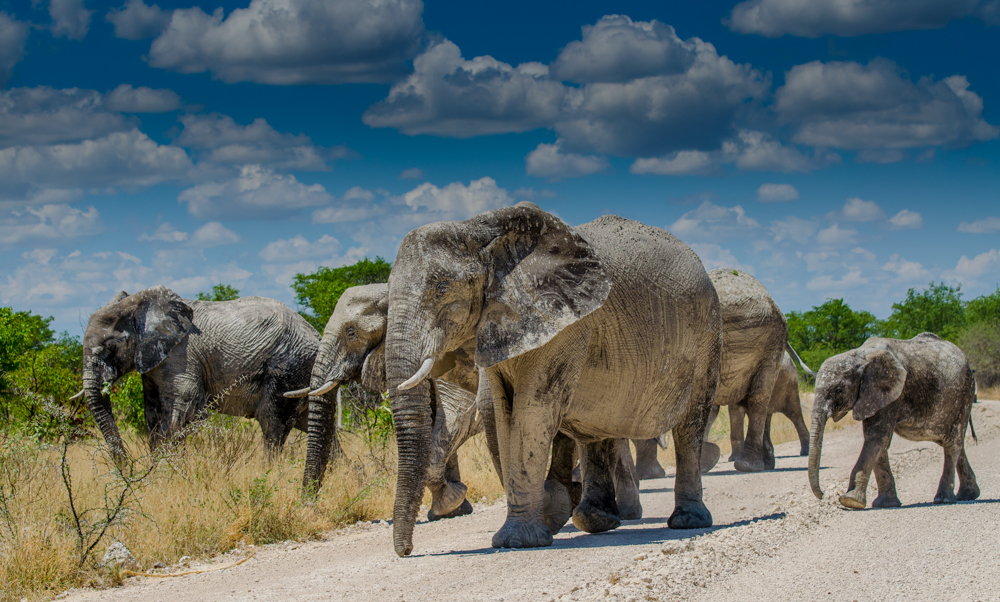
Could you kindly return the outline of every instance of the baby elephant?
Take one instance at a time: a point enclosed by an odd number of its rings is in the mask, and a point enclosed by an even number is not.
[[[894,432],[907,439],[917,441],[933,441],[944,447],[944,470],[933,502],[942,504],[979,498],[980,491],[964,450],[965,435],[975,397],[973,376],[965,356],[958,347],[930,333],[924,333],[908,340],[870,338],[860,348],[831,357],[823,363],[817,376],[809,453],[809,481],[817,498],[824,496],[818,480],[823,435],[828,416],[838,421],[853,409],[853,417],[863,422],[864,446],[850,477],[848,492],[838,499],[847,508],[862,509],[866,507],[866,488],[873,469],[879,491],[872,507],[897,507],[901,505],[897,496],[887,452]],[[956,467],[960,484],[957,495],[953,489]]]

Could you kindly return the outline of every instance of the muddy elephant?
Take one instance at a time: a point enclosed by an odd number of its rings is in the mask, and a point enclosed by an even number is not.
[[[107,305],[91,314],[83,341],[83,392],[92,413],[113,455],[124,451],[107,392],[107,385],[135,369],[142,377],[145,417],[151,448],[180,429],[210,405],[223,414],[254,418],[260,423],[268,456],[274,456],[282,446],[293,427],[306,430],[306,414],[300,400],[283,398],[282,392],[307,385],[319,344],[319,335],[302,317],[280,302],[256,296],[221,302],[185,300],[161,285],[132,294],[120,292]]]
[[[859,348],[829,358],[822,365],[817,374],[809,453],[809,481],[815,496],[823,498],[819,475],[823,436],[828,417],[837,422],[852,410],[854,419],[862,421],[864,442],[860,456],[851,473],[847,492],[838,499],[846,508],[861,509],[866,507],[866,492],[871,472],[875,472],[878,494],[872,507],[900,507],[888,456],[888,449],[894,433],[913,441],[935,441],[944,449],[944,470],[933,502],[942,504],[979,498],[980,490],[964,449],[966,428],[971,425],[971,409],[975,399],[975,382],[965,355],[958,347],[928,332],[907,340],[871,337]],[[956,468],[959,480],[958,493],[954,492]]]
[[[673,528],[710,527],[712,516],[703,502],[699,461],[705,426],[718,382],[721,342],[721,319],[718,297],[699,259],[692,250],[666,231],[610,215],[573,229],[531,203],[490,211],[464,222],[438,222],[411,231],[402,241],[389,282],[386,368],[396,430],[399,464],[393,528],[394,549],[401,557],[412,552],[412,533],[423,490],[432,439],[433,416],[426,379],[446,353],[475,338],[475,362],[480,371],[480,397],[488,388],[494,413],[496,446],[508,504],[507,520],[493,538],[494,547],[534,547],[552,544],[552,533],[543,520],[544,486],[550,446],[559,430],[582,444],[583,498],[573,511],[574,524],[586,531],[601,531],[620,524],[615,499],[598,480],[610,478],[616,438],[649,438],[672,429],[677,457],[674,510],[667,524]]]
[[[350,381],[357,381],[370,393],[381,393],[387,390],[384,359],[384,343],[387,319],[388,284],[373,284],[349,288],[341,296],[325,328],[313,368],[309,387],[284,393],[286,397],[308,397],[308,443],[303,485],[305,491],[315,493],[321,485],[336,432],[336,406],[330,402],[338,387]],[[465,497],[467,486],[462,483],[456,451],[465,441],[482,430],[482,420],[475,403],[478,377],[469,349],[460,348],[439,363],[431,390],[431,402],[434,406],[433,441],[426,485],[434,498],[428,514],[429,521],[472,513],[472,507]]]

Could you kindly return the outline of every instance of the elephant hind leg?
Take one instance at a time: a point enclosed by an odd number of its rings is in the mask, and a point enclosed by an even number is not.
[[[975,475],[970,465],[963,444],[957,462],[957,469],[960,486],[957,495],[957,499],[961,501],[966,501],[978,499],[980,492]]]
[[[731,452],[728,461],[734,462],[742,456],[745,442],[744,436],[746,408],[746,404],[741,402],[727,406],[730,423],[730,434]]]
[[[624,520],[637,520],[642,518],[642,508],[639,498],[639,478],[634,464],[633,463],[628,439],[617,439],[615,445],[617,460],[615,464],[615,479],[616,501],[619,511],[619,517]],[[656,440],[652,440],[654,447]]]
[[[960,450],[956,450],[954,445],[951,445],[946,442],[942,446],[944,450],[944,466],[938,489],[933,501],[936,504],[951,504],[956,502],[957,498],[954,492],[954,485],[957,460]]]
[[[675,529],[706,528],[712,526],[712,515],[703,502],[701,474],[701,456],[703,440],[703,423],[695,418],[689,419],[688,423],[676,426],[672,431],[675,449],[676,467],[676,474],[674,486],[675,507],[668,521],[668,527]],[[705,407],[703,416],[707,416],[709,410]],[[699,407],[690,412],[702,411]]]
[[[635,468],[639,479],[644,480],[662,478],[666,476],[665,471],[659,463],[657,457],[657,444],[656,439],[637,439],[632,441],[636,448]]]
[[[581,461],[583,481],[583,496],[581,502],[574,508],[572,517],[574,525],[582,531],[590,533],[609,531],[621,525],[619,510],[615,497],[616,493],[613,479],[617,460],[616,439],[606,439],[598,442],[584,445],[582,450]]]

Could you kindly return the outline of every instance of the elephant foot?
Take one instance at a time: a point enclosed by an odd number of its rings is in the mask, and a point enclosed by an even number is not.
[[[775,458],[773,454],[769,454],[764,457],[763,464],[765,470],[774,470],[776,466]]]
[[[636,471],[637,475],[640,480],[646,480],[662,478],[666,477],[666,472],[655,458],[649,462],[644,462],[636,465]]]
[[[630,503],[620,502],[618,503],[619,511],[619,518],[622,520],[637,520],[642,518],[643,511],[640,503],[636,499],[634,503],[628,502]]]
[[[545,500],[543,510],[543,521],[553,535],[560,531],[570,518],[574,506],[571,502],[571,495],[562,484],[551,480],[546,480],[544,486]]]
[[[429,520],[432,514],[440,518],[444,518],[453,516],[453,512],[460,508],[464,503],[468,504],[466,499],[467,485],[457,481],[447,481],[441,489],[439,494],[434,496],[431,508],[428,515]],[[470,506],[469,511],[462,514],[467,514],[472,511]]]
[[[700,501],[683,505],[677,505],[668,520],[668,526],[673,529],[694,529],[711,527],[713,523],[712,515],[703,502]]]
[[[738,454],[734,452],[730,454],[731,455],[727,458],[727,462],[736,462],[739,458]]]
[[[427,518],[431,522],[442,519],[453,518],[470,514],[473,512],[473,508],[470,502],[466,498],[458,507],[449,513],[444,515],[439,515],[435,514],[433,509],[428,511]]]
[[[700,470],[702,474],[709,472],[718,462],[721,456],[721,450],[718,445],[710,442],[703,443],[700,464]]]
[[[970,487],[960,487],[956,497],[960,501],[969,501],[977,499],[980,495],[980,490],[977,484],[974,484]]]
[[[804,457],[809,455],[809,451],[808,446],[805,446],[800,448],[800,456]]]
[[[901,507],[901,502],[895,494],[890,495],[888,494],[880,494],[872,503],[872,508],[890,508]]]
[[[583,493],[583,487],[582,483],[573,480],[571,487],[569,491],[570,502],[571,508],[575,507],[581,502]]]
[[[550,546],[553,541],[552,533],[542,520],[536,519],[528,521],[516,520],[508,518],[504,525],[492,538],[492,546],[496,548],[525,548]]]
[[[934,498],[933,503],[938,504],[952,504],[957,503],[958,499],[954,492],[947,490],[939,490],[937,494]]]
[[[767,469],[764,461],[760,458],[749,458],[745,455],[743,455],[734,461],[734,467],[737,471],[744,472],[760,472]]]
[[[866,508],[867,504],[866,499],[866,493],[864,489],[856,488],[839,497],[839,503],[846,508],[862,510]]]
[[[606,509],[595,506],[588,501],[584,500],[573,511],[572,517],[574,525],[582,531],[589,533],[596,533],[612,530],[620,526],[621,522],[621,518],[616,514],[610,512]]]

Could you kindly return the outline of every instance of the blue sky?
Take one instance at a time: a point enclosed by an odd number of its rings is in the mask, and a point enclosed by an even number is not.
[[[56,317],[55,327],[80,335],[90,313],[117,293],[162,284],[190,297],[219,283],[294,304],[290,283],[294,274],[380,255],[392,261],[402,236],[415,226],[529,200],[577,225],[611,212],[668,229],[697,250],[707,268],[738,266],[758,276],[785,310],[804,310],[838,296],[883,318],[908,289],[940,281],[961,285],[967,299],[994,290],[1000,280],[1000,84],[995,59],[1000,53],[1000,2],[993,0],[737,0],[692,3],[632,2],[469,2],[270,0],[184,1],[0,0],[0,219],[0,304]]]

